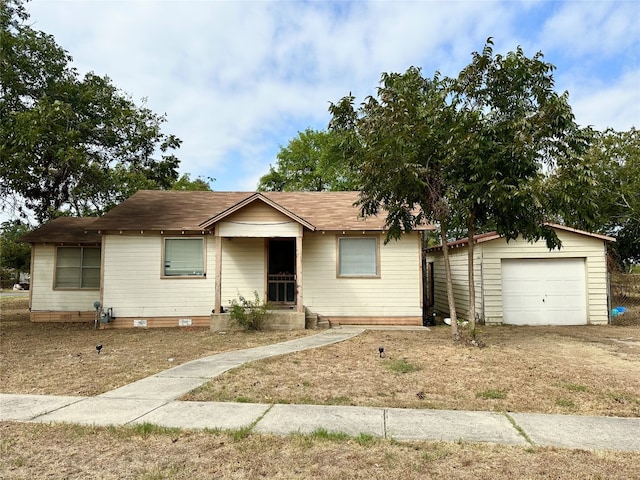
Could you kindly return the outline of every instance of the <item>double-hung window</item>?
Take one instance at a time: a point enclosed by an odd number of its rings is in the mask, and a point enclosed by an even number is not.
[[[100,277],[101,251],[99,247],[58,247],[56,251],[55,284],[55,288],[90,289],[99,289],[100,285]]]
[[[338,277],[380,277],[378,257],[379,255],[378,248],[378,239],[375,237],[342,237],[338,239]]]
[[[195,238],[165,238],[164,242],[163,275],[168,277],[185,276],[205,276],[204,263],[204,239],[200,237]]]

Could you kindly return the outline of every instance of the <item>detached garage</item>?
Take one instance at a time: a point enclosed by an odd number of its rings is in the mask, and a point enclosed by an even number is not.
[[[562,325],[607,324],[609,317],[607,272],[606,261],[606,243],[615,239],[605,236],[581,231],[558,225],[552,225],[563,245],[560,250],[549,250],[544,240],[533,243],[520,239],[507,242],[505,238],[493,233],[479,235],[475,238],[474,263],[476,298],[476,312],[480,320],[490,324],[535,325]],[[454,293],[458,318],[467,320],[469,299],[468,284],[468,240],[461,240],[449,244]],[[428,286],[429,302],[436,311],[447,314],[448,309],[444,263],[441,246],[427,249],[428,277],[432,283]]]

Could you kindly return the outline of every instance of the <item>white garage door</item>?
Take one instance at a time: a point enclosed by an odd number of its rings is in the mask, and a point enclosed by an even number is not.
[[[524,325],[578,325],[587,323],[585,269],[585,258],[568,258],[566,259],[502,259],[502,268],[503,322],[507,324]]]

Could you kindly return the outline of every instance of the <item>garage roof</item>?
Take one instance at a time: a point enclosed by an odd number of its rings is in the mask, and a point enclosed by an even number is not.
[[[615,242],[615,238],[599,234],[576,229],[558,224],[547,223],[546,225],[554,229],[566,231],[604,240],[604,241]],[[477,244],[497,239],[504,237],[496,232],[490,232],[488,233],[481,234],[474,236],[474,244]],[[468,239],[466,238],[447,243],[449,248],[454,248],[463,247],[468,245]],[[431,247],[426,249],[427,252],[433,252],[442,250],[442,245]]]

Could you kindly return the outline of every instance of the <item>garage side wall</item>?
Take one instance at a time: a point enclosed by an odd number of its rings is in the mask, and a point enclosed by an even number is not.
[[[466,247],[450,249],[449,254],[451,269],[453,290],[458,320],[467,320],[469,315],[468,262],[468,253]],[[449,316],[449,307],[447,297],[447,291],[446,276],[444,264],[444,255],[440,252],[434,252],[427,255],[427,262],[434,262],[434,308],[437,313]],[[479,245],[474,250],[474,279],[476,294],[476,314],[482,319],[483,315],[482,292],[482,252]]]
[[[605,241],[586,235],[560,230],[555,231],[563,244],[562,250],[549,251],[544,241],[539,241],[533,244],[522,240],[507,242],[501,238],[477,244],[475,248],[476,307],[478,314],[484,315],[486,323],[499,324],[503,322],[502,279],[502,259],[526,259],[581,258],[585,260],[586,297],[587,301],[587,320],[589,324],[608,324],[607,277]],[[459,319],[467,319],[468,309],[467,264],[467,246],[450,250],[450,257],[455,301]],[[428,252],[427,261],[434,263],[434,283],[435,311],[446,315],[449,311],[443,253],[439,251]]]

